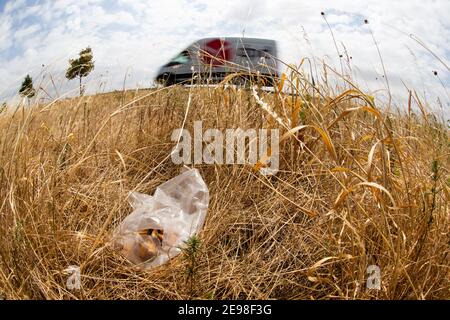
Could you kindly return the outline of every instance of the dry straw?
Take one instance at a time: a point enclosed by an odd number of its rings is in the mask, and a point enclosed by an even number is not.
[[[277,298],[298,299],[437,299],[449,297],[449,198],[450,190],[448,128],[427,115],[427,106],[414,95],[422,114],[406,113],[388,114],[374,99],[347,82],[332,88],[326,74],[312,84],[299,68],[288,67],[274,93],[223,84],[216,87],[170,87],[159,89],[128,91],[54,101],[0,114],[0,296],[10,299],[141,299],[180,298],[257,299]],[[185,282],[186,259],[176,258],[166,265],[147,272],[137,270],[109,246],[108,239],[111,232],[131,210],[126,200],[129,190],[151,194],[159,184],[178,174],[180,168],[170,162],[169,156],[175,144],[169,140],[173,129],[183,126],[191,131],[195,120],[203,120],[203,128],[280,128],[282,135],[280,146],[280,171],[272,177],[261,176],[252,166],[232,165],[197,165],[209,187],[211,199],[205,227],[198,237],[201,243],[195,257],[195,282]],[[67,275],[63,271],[70,265],[81,266],[81,290],[69,290],[66,286]],[[381,290],[366,289],[367,269],[370,264],[381,268]]]

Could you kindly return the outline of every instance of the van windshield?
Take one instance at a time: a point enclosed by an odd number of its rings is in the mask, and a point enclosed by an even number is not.
[[[183,51],[175,57],[168,63],[164,66],[166,67],[183,64],[185,64],[189,62],[190,58],[189,52],[186,50]]]

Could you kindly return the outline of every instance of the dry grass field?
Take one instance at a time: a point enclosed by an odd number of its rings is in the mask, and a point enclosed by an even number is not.
[[[449,201],[450,195],[449,129],[428,113],[428,107],[412,95],[403,112],[394,112],[385,105],[377,105],[372,97],[345,80],[328,81],[325,73],[314,87],[301,72],[293,68],[282,81],[287,90],[271,92],[219,85],[213,87],[179,86],[93,95],[7,109],[0,114],[0,298],[11,299],[448,299],[450,295],[450,231]],[[178,174],[182,166],[173,164],[169,156],[175,144],[170,138],[173,130],[182,126],[191,131],[195,120],[202,120],[204,128],[280,128],[280,171],[272,176],[263,176],[251,165],[196,165],[210,189],[210,202],[205,224],[199,235],[200,246],[194,257],[195,269],[188,251],[153,270],[140,271],[111,248],[109,240],[113,230],[132,210],[126,198],[131,190],[152,194],[157,186]],[[81,266],[81,290],[69,290],[66,286],[67,275],[62,271],[70,265]],[[366,289],[367,267],[375,264],[381,269],[381,290]],[[416,105],[418,112],[409,111]]]

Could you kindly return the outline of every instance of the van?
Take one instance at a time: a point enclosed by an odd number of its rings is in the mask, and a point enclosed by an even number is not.
[[[256,81],[266,86],[273,86],[278,76],[277,59],[277,51],[276,42],[272,40],[252,38],[228,37],[224,38],[204,38],[195,42],[175,56],[166,64],[160,68],[155,79],[158,84],[169,85],[180,83],[188,84],[195,83],[216,83],[222,80],[228,75],[234,74],[230,78],[234,84],[241,83],[249,80]]]

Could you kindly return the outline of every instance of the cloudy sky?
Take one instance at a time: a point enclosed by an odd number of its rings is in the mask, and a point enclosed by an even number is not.
[[[149,87],[159,66],[192,42],[200,38],[210,36],[243,36],[277,39],[281,59],[288,63],[298,63],[304,56],[320,60],[340,69],[339,57],[328,27],[320,13],[324,12],[333,32],[340,54],[351,56],[353,74],[361,87],[368,91],[383,94],[386,86],[380,61],[370,30],[378,43],[395,101],[401,103],[408,96],[405,86],[416,89],[419,95],[439,111],[438,98],[446,114],[450,108],[450,72],[444,65],[450,66],[450,0],[414,0],[402,1],[380,0],[371,1],[339,0],[330,1],[278,0],[111,0],[0,0],[0,100],[12,100],[24,76],[29,73],[36,83],[42,83],[51,96],[72,93],[77,83],[67,83],[63,76],[68,59],[76,56],[80,49],[91,45],[97,67],[88,78],[90,92],[120,89],[125,81],[127,88]],[[439,59],[424,48],[412,38],[420,39]],[[55,85],[50,84],[50,74]],[[364,24],[364,19],[368,19],[369,25]]]

